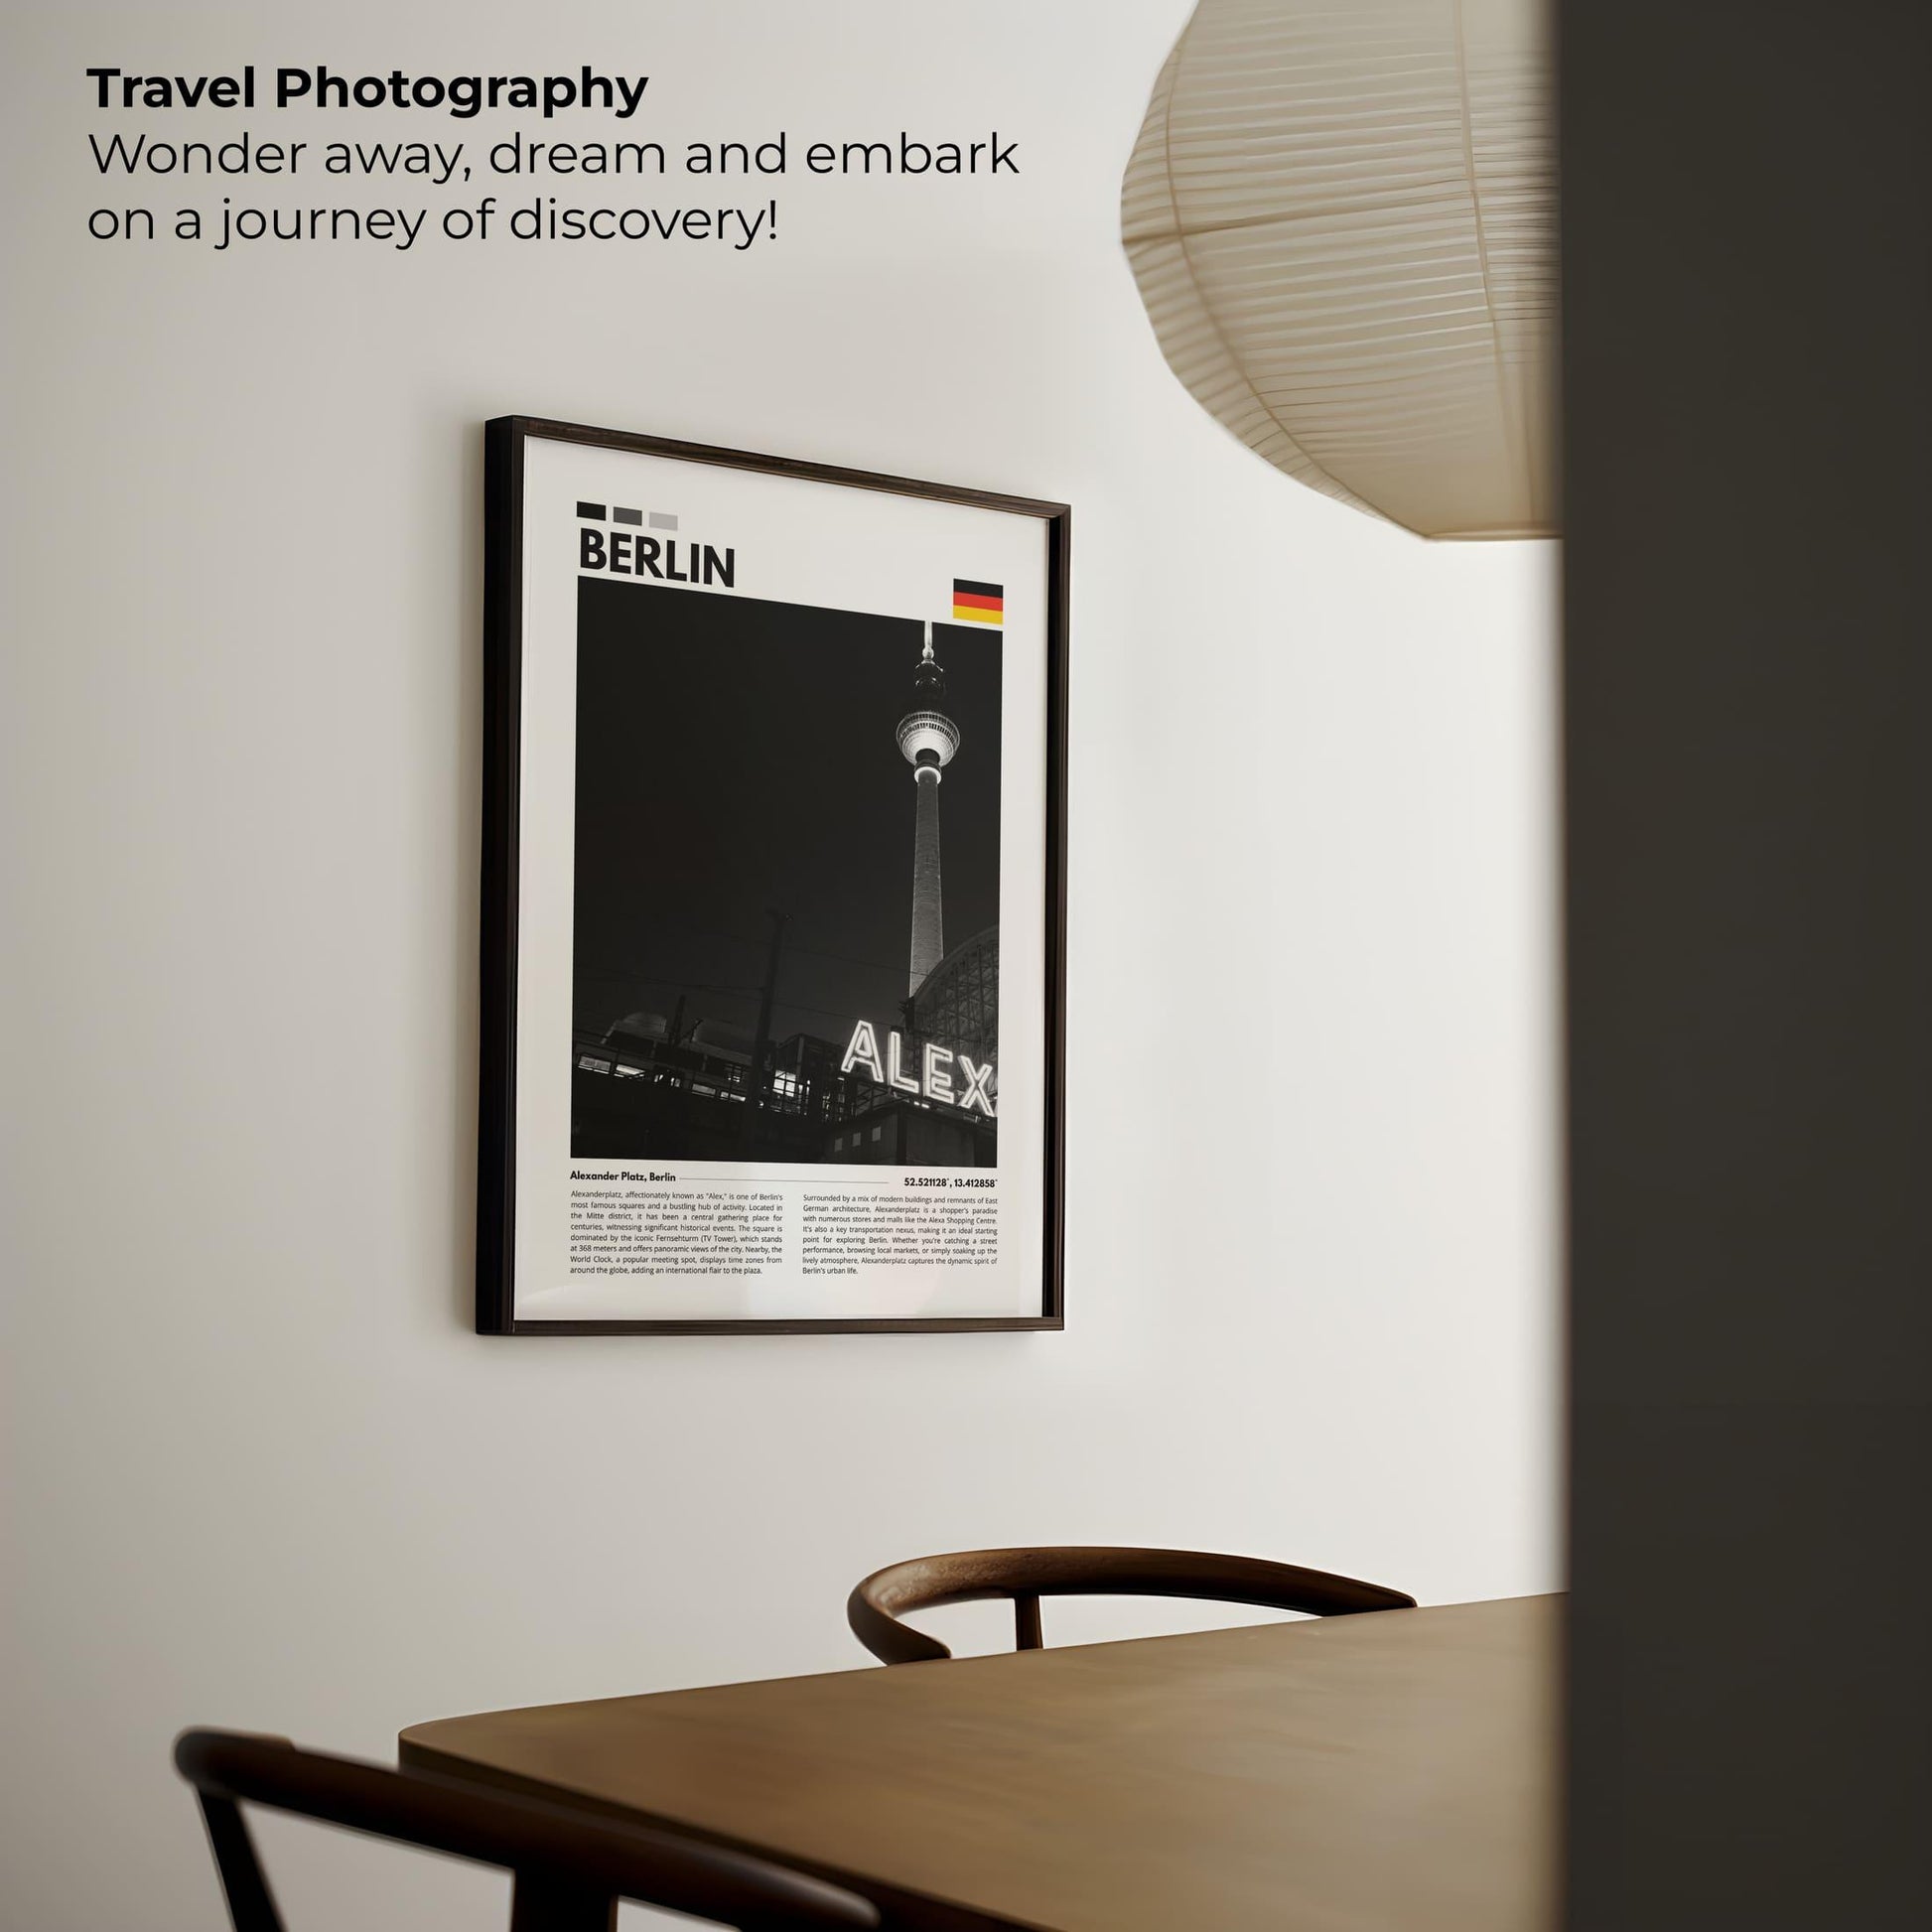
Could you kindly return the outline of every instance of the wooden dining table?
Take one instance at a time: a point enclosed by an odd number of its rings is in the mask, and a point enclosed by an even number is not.
[[[988,1926],[1079,1932],[1548,1932],[1554,1921],[1556,1684],[1562,1598],[1542,1596],[1379,1612],[521,1709],[420,1724],[400,1734],[401,1763],[656,1825],[775,1858],[873,1896],[896,1924],[941,1932]]]

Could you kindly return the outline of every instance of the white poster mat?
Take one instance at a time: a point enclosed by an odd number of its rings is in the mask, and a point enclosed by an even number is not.
[[[522,660],[517,922],[514,1307],[517,1321],[849,1319],[1039,1315],[1045,1260],[1048,556],[1046,524],[1033,515],[534,436],[524,441]],[[699,592],[945,622],[955,579],[1003,585],[998,1162],[994,1171],[1000,1257],[992,1268],[874,1265],[855,1276],[806,1276],[794,1266],[752,1276],[573,1277],[569,1263],[572,1173],[636,1172],[644,1163],[572,1161],[574,809],[580,501],[631,505],[676,516],[681,535],[733,549],[735,583]],[[903,1195],[908,1175],[956,1170],[674,1161],[681,1183],[762,1182],[787,1199],[786,1255],[797,1256],[797,1202],[815,1186]],[[909,888],[913,786],[906,785],[906,882],[882,881],[882,891]]]

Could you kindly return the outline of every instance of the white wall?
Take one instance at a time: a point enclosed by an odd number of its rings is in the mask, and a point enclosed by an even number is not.
[[[1429,547],[1284,481],[1210,423],[1165,371],[1115,238],[1116,181],[1180,0],[518,5],[82,4],[9,16],[6,148],[13,234],[6,655],[8,1677],[4,1921],[25,1928],[212,1926],[212,1877],[168,1742],[192,1720],[264,1727],[374,1755],[410,1721],[491,1707],[859,1665],[840,1607],[857,1576],[897,1555],[1001,1541],[1149,1541],[1273,1554],[1452,1599],[1544,1589],[1555,1583],[1553,558],[1547,546]],[[518,410],[1068,499],[1075,505],[1068,1311],[1063,1335],[504,1341],[470,1334],[479,745],[480,422]],[[753,250],[208,251],[89,243],[86,65],[193,71],[251,61],[467,71],[595,64],[649,71],[662,136],[1018,134],[1019,183],[782,183],[780,239]],[[272,1845],[308,1922],[400,1927],[493,1883],[281,1831]],[[1175,1627],[1185,1613],[1133,1603],[1052,1611],[1062,1636]]]

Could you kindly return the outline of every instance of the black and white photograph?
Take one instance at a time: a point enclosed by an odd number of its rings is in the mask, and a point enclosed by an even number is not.
[[[1002,586],[941,584],[948,621],[924,621],[752,600],[610,577],[579,579],[571,1154],[583,1158],[997,1166]]]
[[[1059,1326],[1067,512],[1062,504],[510,417],[487,432],[486,756],[478,1323],[484,1333]]]

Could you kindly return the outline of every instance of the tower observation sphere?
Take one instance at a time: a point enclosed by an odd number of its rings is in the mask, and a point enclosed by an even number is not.
[[[899,751],[912,767],[916,793],[912,914],[908,994],[914,994],[944,953],[938,799],[942,770],[958,753],[961,731],[945,710],[946,694],[943,668],[936,662],[928,624],[914,680],[914,707],[899,720],[895,734]]]

